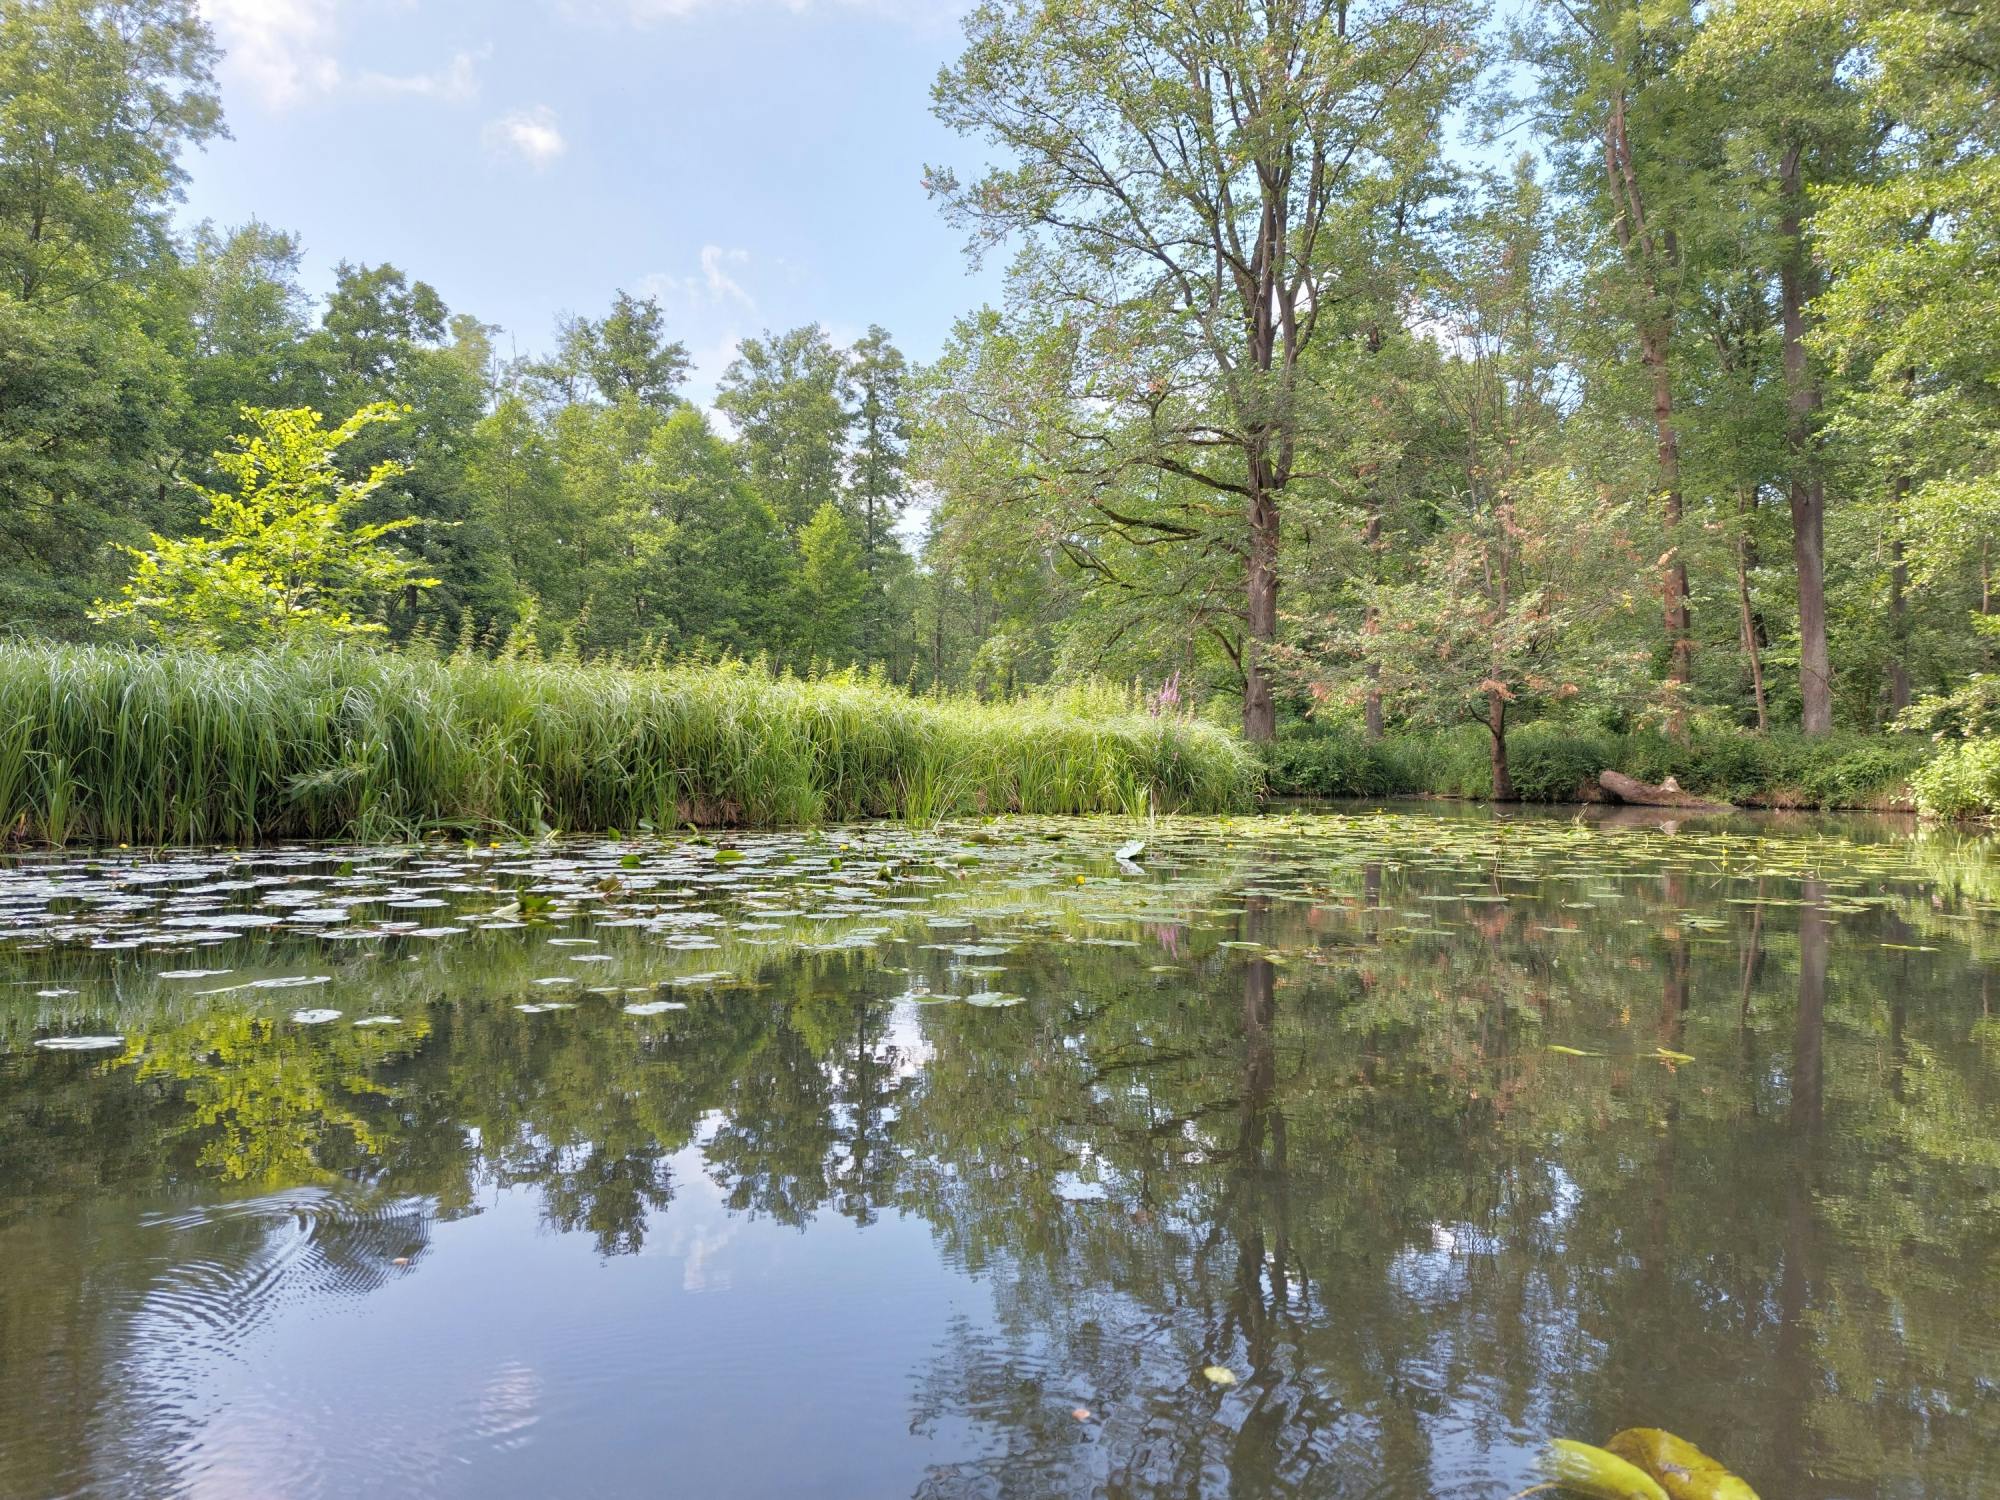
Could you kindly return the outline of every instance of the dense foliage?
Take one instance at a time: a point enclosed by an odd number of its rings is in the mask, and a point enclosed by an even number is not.
[[[1010,256],[1003,302],[964,317],[934,362],[913,367],[879,326],[843,349],[816,325],[746,339],[707,411],[686,398],[689,355],[658,300],[615,292],[601,315],[565,319],[543,353],[502,360],[496,330],[399,266],[343,263],[322,296],[303,284],[299,242],[268,224],[177,226],[186,154],[224,131],[213,40],[193,0],[29,0],[0,10],[0,617],[15,633],[102,640],[124,632],[229,649],[283,635],[364,633],[428,651],[673,661],[758,657],[801,673],[855,665],[910,687],[1002,698],[1092,676],[1156,685],[1265,741],[1304,723],[1367,743],[1483,725],[1488,789],[1529,794],[1509,735],[1592,744],[1658,732],[1680,747],[1741,734],[1930,733],[1949,749],[1932,806],[1974,806],[2000,717],[1970,689],[2000,666],[1994,539],[2000,532],[1999,5],[1992,0],[1549,0],[1493,14],[1455,0],[984,0],[934,90],[938,116],[992,154],[976,179],[934,169],[928,186],[981,250]],[[251,446],[322,441],[309,486],[259,475]]]

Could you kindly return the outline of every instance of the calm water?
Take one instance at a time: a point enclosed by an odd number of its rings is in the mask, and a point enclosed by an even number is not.
[[[726,840],[17,858],[0,866],[0,1486],[5,1496],[1506,1496],[1532,1483],[1543,1442],[1657,1424],[1703,1444],[1774,1500],[2000,1494],[2000,854],[1979,841],[1898,827],[1749,821],[1624,826],[1395,812],[1145,825],[1080,822]]]

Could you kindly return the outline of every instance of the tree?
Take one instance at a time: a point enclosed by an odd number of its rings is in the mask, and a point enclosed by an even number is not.
[[[634,299],[621,289],[616,293],[611,313],[604,320],[588,325],[589,338],[584,353],[584,366],[604,400],[615,403],[625,398],[663,411],[677,404],[676,392],[688,374],[688,355],[684,344],[665,337],[665,316],[656,298]]]
[[[905,410],[906,361],[882,327],[874,326],[850,349],[843,393],[850,407],[853,444],[849,458],[846,505],[858,531],[864,568],[871,582],[860,639],[862,656],[874,662],[889,654],[890,640],[899,613],[891,596],[909,576],[909,561],[895,537],[894,528],[909,501],[905,472],[910,429]]]
[[[858,539],[850,522],[837,505],[827,501],[817,511],[799,536],[799,564],[792,623],[800,663],[841,664],[852,660],[869,584]]]
[[[1472,69],[1477,7],[1422,0],[1267,0],[1251,5],[1122,0],[1096,5],[988,0],[967,17],[967,50],[933,90],[937,114],[955,130],[982,138],[1012,159],[971,184],[933,168],[929,185],[983,246],[1021,235],[1029,247],[1016,272],[1018,294],[1065,313],[1078,350],[1075,423],[1082,438],[1067,455],[1085,503],[1157,541],[1197,541],[1207,529],[1181,518],[1124,511],[1121,474],[1135,466],[1192,486],[1185,508],[1232,507],[1239,521],[1230,545],[1241,567],[1242,614],[1228,643],[1240,666],[1245,734],[1271,739],[1276,711],[1263,656],[1277,636],[1281,524],[1288,487],[1299,477],[1301,360],[1339,291],[1338,226],[1344,217],[1372,212],[1434,161],[1439,119]]]
[[[1364,585],[1365,610],[1300,618],[1299,642],[1278,647],[1279,672],[1321,704],[1379,702],[1408,720],[1448,727],[1474,720],[1488,731],[1493,797],[1514,797],[1507,734],[1518,717],[1585,698],[1599,706],[1621,702],[1640,659],[1627,632],[1638,553],[1632,542],[1632,505],[1603,494],[1573,470],[1574,455],[1563,451],[1559,388],[1566,316],[1543,193],[1525,160],[1509,181],[1489,180],[1484,200],[1460,211],[1422,309],[1431,364],[1409,372],[1404,421],[1410,445],[1425,455],[1418,470],[1428,535],[1402,570]],[[1441,429],[1438,440],[1420,434],[1426,419]]]
[[[1665,540],[1660,582],[1671,723],[1681,731],[1694,674],[1694,637],[1690,609],[1681,418],[1677,410],[1677,341],[1700,248],[1701,217],[1715,194],[1706,182],[1708,126],[1701,105],[1673,71],[1697,26],[1691,0],[1596,0],[1576,7],[1553,0],[1541,12],[1558,18],[1523,35],[1566,186],[1592,213],[1612,251],[1599,265],[1603,293],[1630,328],[1645,377],[1656,458],[1654,483]]]
[[[883,328],[873,325],[853,347],[845,378],[845,392],[850,404],[855,447],[849,464],[848,507],[859,528],[864,559],[872,576],[876,570],[878,555],[893,544],[892,530],[908,499],[904,474],[909,429],[903,408],[906,362]]]
[[[238,438],[235,452],[215,454],[215,464],[236,486],[235,493],[195,486],[209,508],[203,524],[211,534],[174,540],[154,534],[151,550],[128,549],[136,563],[118,603],[99,602],[93,613],[99,621],[136,620],[162,641],[220,650],[296,640],[313,642],[382,633],[382,624],[357,617],[399,589],[433,587],[412,562],[380,544],[385,537],[419,524],[415,517],[371,525],[354,525],[353,512],[403,471],[393,462],[378,463],[360,480],[345,479],[335,463],[340,450],[369,425],[399,420],[396,408],[382,403],[364,408],[335,429],[327,429],[312,409],[243,411],[256,431]]]
[[[185,181],[180,154],[224,132],[212,71],[218,51],[192,0],[35,0],[0,12],[0,292],[23,304],[57,304],[91,294],[108,283],[140,279],[163,259],[169,233],[167,213]]]
[[[798,538],[824,505],[839,502],[846,441],[853,418],[840,399],[845,372],[843,358],[818,324],[746,340],[723,376],[716,404],[738,428],[753,482],[793,537]]]
[[[2000,6],[1907,0],[1861,12],[1856,53],[1867,61],[1858,81],[1865,106],[1887,131],[1880,171],[1824,192],[1814,226],[1830,279],[1810,309],[1821,321],[1806,337],[1845,382],[1836,389],[1830,430],[1860,450],[1889,545],[1888,610],[1892,647],[1890,708],[1910,707],[1917,618],[1931,616],[1929,685],[1936,689],[1973,666],[1994,666],[2000,598],[1994,583],[1995,539],[2000,533],[2000,241],[2000,23]],[[1849,18],[1846,0],[1799,0],[1809,14]],[[1984,646],[1962,629],[1968,604],[1988,626]]]
[[[1829,5],[1782,3],[1731,4],[1709,17],[1681,67],[1705,85],[1709,106],[1722,105],[1738,158],[1758,182],[1780,297],[1786,413],[1787,488],[1798,596],[1801,721],[1807,735],[1830,733],[1833,723],[1833,676],[1827,630],[1825,537],[1826,473],[1819,414],[1823,401],[1822,378],[1809,347],[1810,303],[1822,287],[1808,242],[1814,197],[1857,178],[1874,147],[1876,130],[1857,94],[1849,63],[1860,38],[1855,17]]]
[[[710,649],[745,655],[777,646],[793,559],[777,517],[745,477],[736,454],[711,428],[703,412],[684,405],[654,430],[642,461],[632,468],[624,485],[613,531],[626,539],[628,575],[602,596],[592,624],[602,628],[613,597],[632,608],[632,637],[653,635],[682,648],[698,641]],[[814,606],[841,612],[843,599],[815,598]],[[833,620],[830,634],[837,639],[840,620]]]
[[[217,52],[192,0],[39,0],[0,7],[0,615],[69,624],[101,584],[107,543],[143,537],[148,522],[167,524],[162,460],[178,398],[173,349],[185,321],[168,220],[185,178],[180,153],[223,132],[212,72]]]

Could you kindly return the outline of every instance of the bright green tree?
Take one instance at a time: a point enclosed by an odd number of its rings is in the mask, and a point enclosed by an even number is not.
[[[799,535],[799,570],[794,592],[792,628],[801,665],[813,662],[843,664],[852,660],[870,586],[859,541],[851,522],[832,501],[823,503]]]
[[[312,409],[243,411],[255,432],[238,437],[236,451],[216,454],[214,463],[235,485],[235,492],[196,486],[209,508],[203,523],[210,535],[171,539],[155,534],[151,550],[130,549],[135,569],[118,602],[99,602],[92,614],[100,621],[135,620],[161,641],[219,649],[298,641],[316,642],[383,632],[383,625],[359,616],[401,590],[435,587],[411,560],[380,544],[385,537],[419,524],[415,517],[357,526],[353,513],[404,471],[393,461],[378,462],[359,481],[345,478],[336,464],[340,449],[371,425],[400,419],[391,405],[376,403],[329,430]]]

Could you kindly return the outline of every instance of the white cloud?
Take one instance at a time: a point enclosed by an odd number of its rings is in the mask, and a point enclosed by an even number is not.
[[[735,305],[753,313],[757,306],[755,299],[732,274],[732,269],[748,266],[751,257],[746,250],[707,244],[699,252],[700,274],[687,276],[653,273],[642,280],[641,289],[646,295],[683,302],[692,307],[707,305]]]
[[[564,10],[599,17],[623,18],[640,24],[684,19],[708,11],[780,10],[794,14],[833,11],[845,11],[918,24],[951,24],[969,8],[971,0],[562,0]]]
[[[267,105],[274,108],[287,108],[309,97],[331,92],[340,82],[340,67],[333,53],[335,0],[201,0],[202,11],[226,52],[224,71],[236,77]]]
[[[538,170],[545,168],[566,152],[567,142],[561,132],[554,111],[546,105],[538,105],[532,108],[516,110],[488,123],[482,135],[489,151],[503,155],[512,155]]]
[[[357,82],[361,88],[373,93],[433,99],[449,103],[466,103],[478,98],[480,86],[477,72],[479,63],[490,55],[491,48],[484,48],[477,52],[460,51],[443,67],[432,72],[409,75],[393,75],[376,72],[364,73]]]
[[[704,281],[711,295],[719,300],[735,300],[751,311],[755,309],[755,301],[724,267],[730,264],[748,264],[748,252],[740,249],[725,250],[716,245],[706,245],[701,249],[700,258]]]

